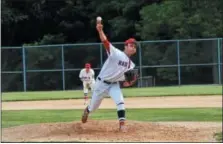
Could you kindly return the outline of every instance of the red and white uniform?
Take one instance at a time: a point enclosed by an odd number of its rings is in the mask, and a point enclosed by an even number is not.
[[[134,68],[136,66],[135,65],[126,54],[122,51],[114,47],[109,41],[104,41],[104,47],[105,45],[107,51],[108,57],[103,66],[96,80],[93,93],[92,96],[91,102],[88,107],[88,108],[90,112],[95,110],[99,107],[104,96],[105,95],[109,95],[113,99],[116,104],[117,108],[117,110],[124,110],[124,102],[123,95],[120,88],[119,81],[124,81],[125,79],[124,73],[129,70]],[[126,118],[120,118],[121,119],[119,120],[124,119]]]
[[[111,43],[107,42],[108,48],[107,52],[108,56],[108,58],[105,62],[99,74],[99,77],[103,80],[110,81],[108,82],[113,82],[124,81],[125,79],[124,73],[129,70],[134,68],[135,66],[135,65],[123,51],[121,51],[113,46]]]
[[[92,91],[95,83],[95,79],[94,77],[95,73],[93,69],[89,68],[87,72],[86,68],[85,68],[81,70],[79,76],[80,80],[81,79],[83,83],[83,89],[84,93],[88,93],[89,86],[90,87]]]

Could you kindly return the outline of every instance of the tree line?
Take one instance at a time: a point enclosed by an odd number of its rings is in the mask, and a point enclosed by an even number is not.
[[[189,39],[200,38],[208,38],[223,37],[223,23],[222,19],[223,15],[223,0],[183,0],[179,1],[171,0],[142,0],[138,1],[132,0],[96,0],[92,1],[88,0],[59,0],[55,1],[49,0],[2,0],[2,17],[1,21],[2,25],[2,46],[28,46],[71,43],[69,44],[100,42],[95,27],[95,18],[102,15],[105,32],[111,42],[122,42],[131,37],[135,37],[138,41],[157,40]],[[207,63],[218,63],[218,54],[217,52],[218,44],[217,40],[206,41],[180,42],[180,61],[184,64]],[[167,43],[141,43],[142,51],[142,64],[146,66],[157,65],[166,65],[177,64],[176,50],[177,42],[169,42]],[[56,46],[53,48],[34,48],[26,49],[27,65],[27,69],[52,69],[61,68],[61,48]],[[96,68],[100,68],[100,51],[99,46],[68,46],[64,50],[65,68],[82,68],[85,62],[90,62]],[[213,83],[217,83],[218,77],[218,65],[214,66],[191,66],[181,68],[182,80],[182,84]],[[61,89],[62,85],[61,72],[47,72],[35,73],[27,73],[27,84],[28,90],[42,90]],[[178,78],[177,67],[171,68],[163,67],[159,68],[156,67],[152,68],[144,68],[142,72],[144,76],[151,75],[156,77],[157,85],[166,85],[177,84]],[[2,71],[22,71],[22,51],[18,49],[14,49],[6,50],[2,49]],[[23,90],[22,80],[23,74],[2,74],[2,87],[4,91]],[[66,86],[69,90],[82,86],[78,78],[77,78],[79,71],[68,71],[66,74]],[[121,50],[124,45],[117,45]],[[138,56],[133,59],[138,63]],[[107,58],[104,53],[103,58]]]

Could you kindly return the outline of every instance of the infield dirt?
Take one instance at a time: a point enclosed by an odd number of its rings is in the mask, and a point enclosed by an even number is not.
[[[7,142],[77,142],[81,141],[88,142],[215,142],[214,133],[222,130],[222,122],[149,122],[127,121],[127,133],[122,133],[118,132],[118,122],[113,120],[90,120],[85,125],[80,122],[56,123],[50,123],[34,124],[5,128],[2,129],[2,141]],[[140,108],[161,107],[159,108],[168,107],[222,107],[222,96],[194,96],[178,97],[174,97],[161,97],[139,98],[131,98],[125,99],[127,108]],[[63,109],[68,108],[72,109],[76,106],[75,108],[84,108],[83,104],[83,100],[63,100],[59,101],[47,101],[17,102],[2,102],[2,110],[17,109]],[[112,99],[105,99],[100,108],[115,108]]]

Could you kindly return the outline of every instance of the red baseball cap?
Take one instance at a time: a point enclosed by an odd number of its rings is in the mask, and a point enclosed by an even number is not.
[[[136,44],[136,40],[133,38],[129,38],[129,39],[125,41],[125,45],[130,44],[128,43]]]
[[[85,68],[91,68],[91,64],[90,63],[86,63],[85,66]]]

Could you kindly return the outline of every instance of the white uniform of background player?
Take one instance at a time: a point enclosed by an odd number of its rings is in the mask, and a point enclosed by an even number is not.
[[[84,100],[85,100],[84,104],[87,104],[88,98],[88,94],[90,88],[92,92],[94,87],[95,82],[95,78],[94,77],[95,73],[93,69],[91,69],[91,65],[88,63],[86,63],[85,66],[85,68],[80,71],[79,77],[81,80],[83,84]]]
[[[124,73],[131,69],[135,68],[135,64],[130,60],[129,56],[133,55],[136,51],[136,43],[135,39],[131,38],[126,41],[125,44],[125,48],[124,52],[114,47],[107,39],[107,38],[104,33],[102,27],[102,25],[99,21],[97,24],[97,30],[98,30],[101,41],[103,42],[107,52],[108,56],[108,57],[103,66],[96,80],[93,93],[92,94],[92,98],[90,104],[86,108],[83,114],[82,118],[82,122],[85,123],[87,120],[89,113],[90,113],[96,110],[100,105],[105,95],[107,95],[111,96],[111,97],[115,103],[117,108],[117,111],[120,127],[119,127],[121,131],[125,129],[124,127],[125,115],[125,109],[123,96],[122,92],[120,88],[120,81],[125,81],[125,78]],[[132,85],[135,81],[132,81],[132,83],[125,82],[123,86],[128,86]]]

